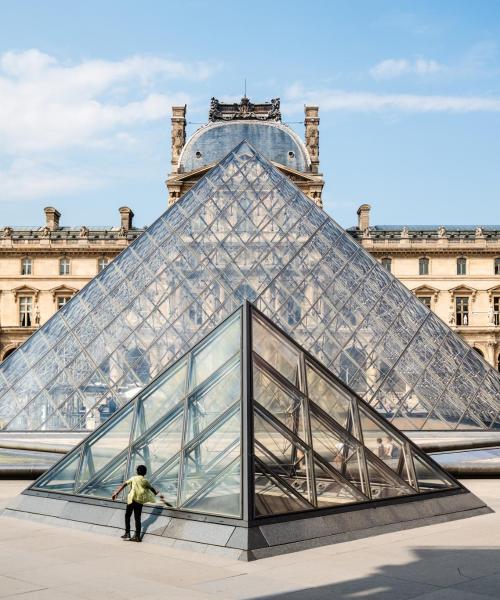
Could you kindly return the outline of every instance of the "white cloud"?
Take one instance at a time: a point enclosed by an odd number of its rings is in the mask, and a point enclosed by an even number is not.
[[[422,76],[431,75],[443,70],[443,66],[436,61],[420,58],[413,61],[405,59],[387,59],[380,62],[373,66],[370,70],[370,75],[377,80],[381,80],[392,79],[406,75],[415,75]]]
[[[175,79],[190,80],[204,80],[218,67],[202,63],[190,64],[158,57],[135,56],[119,61],[89,60],[74,64],[63,64],[54,57],[33,49],[21,52],[7,52],[0,56],[0,152],[12,155],[21,153],[54,150],[85,145],[124,128],[166,117],[172,104],[187,101],[189,97],[184,93],[158,92],[158,88]]]
[[[475,96],[448,96],[404,94],[382,94],[336,90],[320,90],[314,91],[306,90],[299,84],[294,84],[286,90],[284,100],[284,111],[297,112],[303,111],[303,104],[317,104],[325,111],[345,110],[366,112],[383,111],[390,111],[418,113],[440,112],[459,113],[482,112],[500,112],[500,98]]]
[[[16,159],[4,169],[0,169],[0,201],[18,201],[59,197],[89,189],[94,189],[104,184],[94,173],[87,172],[82,169],[71,167],[60,168],[47,162],[29,159]]]

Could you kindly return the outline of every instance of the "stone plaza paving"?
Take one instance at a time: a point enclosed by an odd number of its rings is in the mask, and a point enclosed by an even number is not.
[[[485,516],[376,536],[369,538],[246,563],[149,543],[135,544],[93,532],[52,526],[14,518],[0,517],[0,598],[17,598],[25,600],[120,599],[145,598],[149,600],[261,598],[269,599],[402,600],[413,598],[424,600],[483,600],[500,597],[500,514],[496,512]],[[493,510],[500,511],[500,480],[465,480],[466,486],[489,504]],[[0,508],[25,487],[28,481],[0,481]]]

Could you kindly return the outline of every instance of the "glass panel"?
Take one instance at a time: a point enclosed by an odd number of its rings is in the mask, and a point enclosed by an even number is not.
[[[441,471],[433,467],[419,456],[415,453],[412,453],[416,476],[419,488],[421,492],[430,491],[434,491],[446,488],[456,487],[456,484]]]
[[[81,454],[79,450],[55,468],[54,471],[50,471],[50,477],[45,476],[41,481],[37,483],[36,487],[42,489],[71,493],[73,493],[76,476]]]
[[[240,455],[240,414],[239,410],[226,419],[216,430],[211,432],[193,447],[184,452],[180,496],[182,506],[195,494],[208,484],[231,464]]]
[[[386,498],[390,498],[407,495],[414,493],[413,489],[404,485],[404,482],[398,483],[392,478],[377,464],[371,459],[368,456],[366,459],[368,475],[372,499],[376,500]]]
[[[183,417],[182,412],[171,418],[157,431],[149,437],[145,442],[141,442],[134,447],[132,451],[128,472],[129,477],[135,475],[137,466],[142,464],[146,466],[149,475],[153,475],[175,455],[180,451],[182,439]]]
[[[167,504],[173,507],[177,507],[178,489],[178,480],[180,461],[176,460],[173,464],[163,471],[154,476],[152,476],[150,480],[153,486],[159,493],[163,495]]]
[[[84,446],[84,460],[79,480],[80,486],[92,478],[102,468],[129,445],[130,435],[132,426],[133,416],[132,407],[129,407],[117,420],[110,423],[110,427],[105,427],[97,440],[91,440]]]
[[[143,395],[139,398],[140,407],[134,433],[134,439],[141,435],[155,424],[159,419],[165,415],[176,405],[182,400],[185,394],[187,366],[187,360],[185,359],[171,370],[169,370]]]
[[[255,512],[257,517],[262,516],[295,512],[305,510],[310,508],[306,501],[297,497],[285,488],[281,486],[267,474],[261,471],[259,463],[256,463],[254,483],[255,487]]]
[[[338,423],[345,429],[351,430],[352,426],[351,411],[351,400],[346,392],[333,384],[322,376],[318,371],[307,362],[306,365],[306,370],[308,393],[309,398],[312,400]]]
[[[186,503],[185,507],[196,511],[235,517],[241,517],[241,489],[240,462],[238,458],[223,474],[215,479],[199,493],[194,496]]]
[[[187,412],[186,434],[185,443],[197,436],[222,414],[233,404],[240,399],[241,393],[241,374],[240,363],[239,360],[230,366],[228,371],[224,372],[218,380],[209,383],[207,387],[203,386],[203,389],[191,396],[188,401]]]
[[[315,462],[314,464],[317,500],[317,507],[322,508],[347,504],[351,504],[360,501],[365,501],[367,498],[354,490],[346,483],[339,478],[335,477],[322,466]]]
[[[394,432],[383,426],[379,421],[368,415],[361,406],[359,412],[364,445],[387,465],[393,470],[397,472],[398,468],[399,460],[403,452],[403,445],[401,440],[397,437]]]
[[[126,467],[127,461],[125,456],[117,465],[112,467],[109,472],[104,475],[99,481],[84,488],[78,491],[79,494],[89,496],[110,499],[113,493],[126,479]],[[129,489],[127,486],[120,494],[119,499],[126,501]]]
[[[240,322],[240,313],[230,320],[224,327],[217,331],[216,335],[210,338],[202,348],[194,353],[191,377],[190,389],[192,389],[204,381],[214,372],[240,350],[241,331]]]
[[[305,435],[304,417],[302,403],[300,398],[287,391],[254,363],[254,375],[253,380],[254,390],[254,399],[285,425],[294,433],[304,439]]]
[[[308,458],[304,449],[290,441],[262,417],[254,413],[254,436],[255,440],[254,449],[255,456],[265,465],[269,472],[280,477],[284,482],[298,493],[310,500],[311,496],[310,482],[308,478]]]
[[[298,352],[288,343],[284,337],[278,335],[272,330],[261,320],[254,317],[252,320],[252,331],[253,349],[272,366],[289,380],[292,384],[297,384],[298,380]]]

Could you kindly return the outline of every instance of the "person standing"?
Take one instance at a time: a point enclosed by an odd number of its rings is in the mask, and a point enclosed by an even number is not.
[[[148,468],[144,465],[139,465],[136,470],[137,475],[124,482],[112,495],[112,500],[115,501],[118,496],[127,485],[131,487],[127,497],[127,505],[125,515],[125,532],[120,538],[130,541],[141,542],[141,519],[143,504],[150,502],[155,502],[155,498],[158,493],[151,485],[145,477]],[[135,526],[135,535],[131,538],[131,532],[130,525],[132,512],[134,514]],[[164,501],[163,495],[158,496]]]

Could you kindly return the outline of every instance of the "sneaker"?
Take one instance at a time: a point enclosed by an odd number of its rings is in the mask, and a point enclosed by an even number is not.
[[[124,533],[121,537],[121,539],[125,540],[129,540],[131,538],[130,533],[126,533],[128,532]]]

